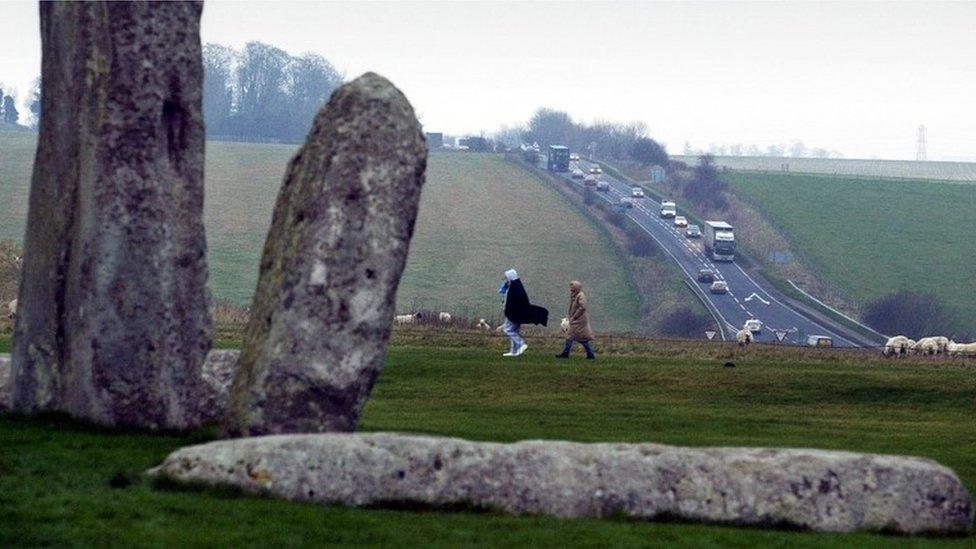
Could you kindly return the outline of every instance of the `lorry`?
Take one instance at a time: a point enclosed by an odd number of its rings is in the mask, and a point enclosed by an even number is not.
[[[734,232],[734,228],[726,222],[722,221],[706,221],[704,228],[704,247],[706,255],[714,261],[726,261],[730,262],[734,260],[735,243]]]
[[[568,147],[561,145],[550,145],[549,150],[547,167],[549,171],[558,172],[565,172],[569,170],[569,160],[570,152]]]
[[[661,203],[660,216],[663,218],[672,218],[676,216],[676,203],[672,201],[664,201]]]

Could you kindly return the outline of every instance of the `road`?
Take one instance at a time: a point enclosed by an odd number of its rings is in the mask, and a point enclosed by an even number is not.
[[[674,227],[673,220],[660,218],[660,204],[649,197],[633,200],[634,208],[626,210],[626,215],[644,229],[677,264],[702,298],[708,300],[724,325],[729,338],[734,339],[736,333],[748,319],[757,318],[765,325],[760,333],[754,334],[756,341],[773,343],[779,341],[777,330],[783,337],[783,344],[805,344],[808,335],[825,335],[832,338],[835,346],[853,347],[858,345],[829,328],[811,320],[777,299],[735,262],[713,262],[704,254],[701,239],[688,239],[682,230]],[[616,204],[622,197],[631,197],[631,186],[604,173],[600,179],[609,183],[609,192],[595,192],[598,198]],[[699,269],[710,268],[718,279],[727,281],[729,288],[728,294],[710,294],[708,284],[698,283],[696,278]],[[568,173],[556,173],[566,184],[583,186],[583,179],[573,179]],[[578,167],[585,172],[593,165],[587,161],[571,162],[571,168]],[[678,203],[678,215],[684,215],[684,209]]]

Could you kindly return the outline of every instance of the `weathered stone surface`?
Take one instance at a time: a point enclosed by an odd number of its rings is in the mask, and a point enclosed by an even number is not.
[[[226,413],[230,390],[237,362],[240,356],[240,350],[212,350],[207,356],[202,368],[203,392],[199,407],[201,420],[206,423],[222,421]]]
[[[0,413],[10,411],[11,407],[11,389],[10,385],[11,361],[9,354],[0,354]]]
[[[277,201],[262,257],[258,285],[231,396],[226,432],[233,435],[354,430],[362,407],[381,368],[394,314],[395,296],[413,231],[426,164],[426,149],[420,126],[407,99],[387,80],[375,74],[367,74],[339,88],[314,121],[306,142],[290,163]]]
[[[202,63],[199,30],[202,3],[53,2],[40,5],[42,40],[42,116],[30,196],[24,262],[13,348],[13,407],[24,412],[59,410],[103,425],[185,429],[199,423],[195,410],[201,394],[200,369],[210,345],[210,318],[206,295],[206,246],[202,221],[204,131],[201,110]]]
[[[496,509],[513,514],[544,514],[562,517],[602,517],[622,514],[633,518],[676,517],[689,520],[752,525],[785,525],[823,531],[885,530],[906,533],[959,533],[971,528],[973,509],[969,494],[952,471],[928,459],[799,449],[687,448],[648,444],[587,444],[552,441],[530,441],[508,444],[470,442],[458,439],[413,436],[385,433],[361,434],[334,433],[309,435],[281,435],[220,441],[176,450],[149,474],[183,482],[225,485],[293,500],[357,506],[409,503],[438,507],[460,505]]]

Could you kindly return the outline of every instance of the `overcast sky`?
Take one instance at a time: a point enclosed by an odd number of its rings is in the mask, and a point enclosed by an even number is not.
[[[427,130],[454,133],[489,131],[527,119],[538,106],[567,110],[575,120],[642,120],[671,153],[680,153],[686,140],[703,149],[711,143],[775,144],[803,140],[807,146],[840,150],[846,157],[914,158],[917,126],[928,126],[929,159],[976,159],[976,2],[956,3],[573,3],[495,2],[420,3],[210,2],[204,6],[203,40],[239,47],[251,39],[273,44],[295,54],[311,50],[328,58],[349,78],[370,70],[384,74],[402,88],[417,110]],[[35,2],[3,3],[0,21],[0,82],[14,85],[24,94],[40,66],[37,7]]]

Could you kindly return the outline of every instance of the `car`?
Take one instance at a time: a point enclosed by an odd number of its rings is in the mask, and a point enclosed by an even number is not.
[[[634,206],[633,200],[629,198],[621,198],[619,202],[620,205],[625,208],[633,208]]]
[[[593,186],[597,185],[597,177],[593,175],[586,175],[583,182],[585,186]]]
[[[575,179],[580,179],[584,178],[584,174],[585,175],[583,171],[579,169],[573,169],[571,172],[571,177]]]
[[[605,192],[609,192],[610,189],[609,184],[607,181],[598,181],[596,185],[596,190],[598,191]]]
[[[699,238],[703,235],[699,226],[694,224],[690,224],[685,231],[686,237],[691,238]]]
[[[602,168],[598,165],[594,164],[594,165],[590,167],[588,171],[590,174],[599,175],[603,173]]]
[[[807,339],[807,345],[813,347],[833,347],[833,341],[830,336],[822,335],[810,335]]]
[[[727,294],[729,290],[727,282],[723,280],[715,280],[712,284],[709,291],[713,294]]]
[[[644,190],[640,187],[632,187],[632,192],[631,197],[636,199],[637,198],[643,198],[645,197]]]
[[[570,153],[569,160],[572,161],[579,161],[580,159],[580,157],[578,153]]]
[[[674,219],[674,226],[679,227],[686,227],[688,224],[686,217],[682,216],[676,216]]]
[[[762,331],[763,327],[763,323],[759,320],[754,318],[746,321],[743,327],[753,333],[758,333]]]
[[[697,276],[697,281],[703,283],[711,283],[715,281],[715,274],[712,270],[708,269],[700,269]]]

